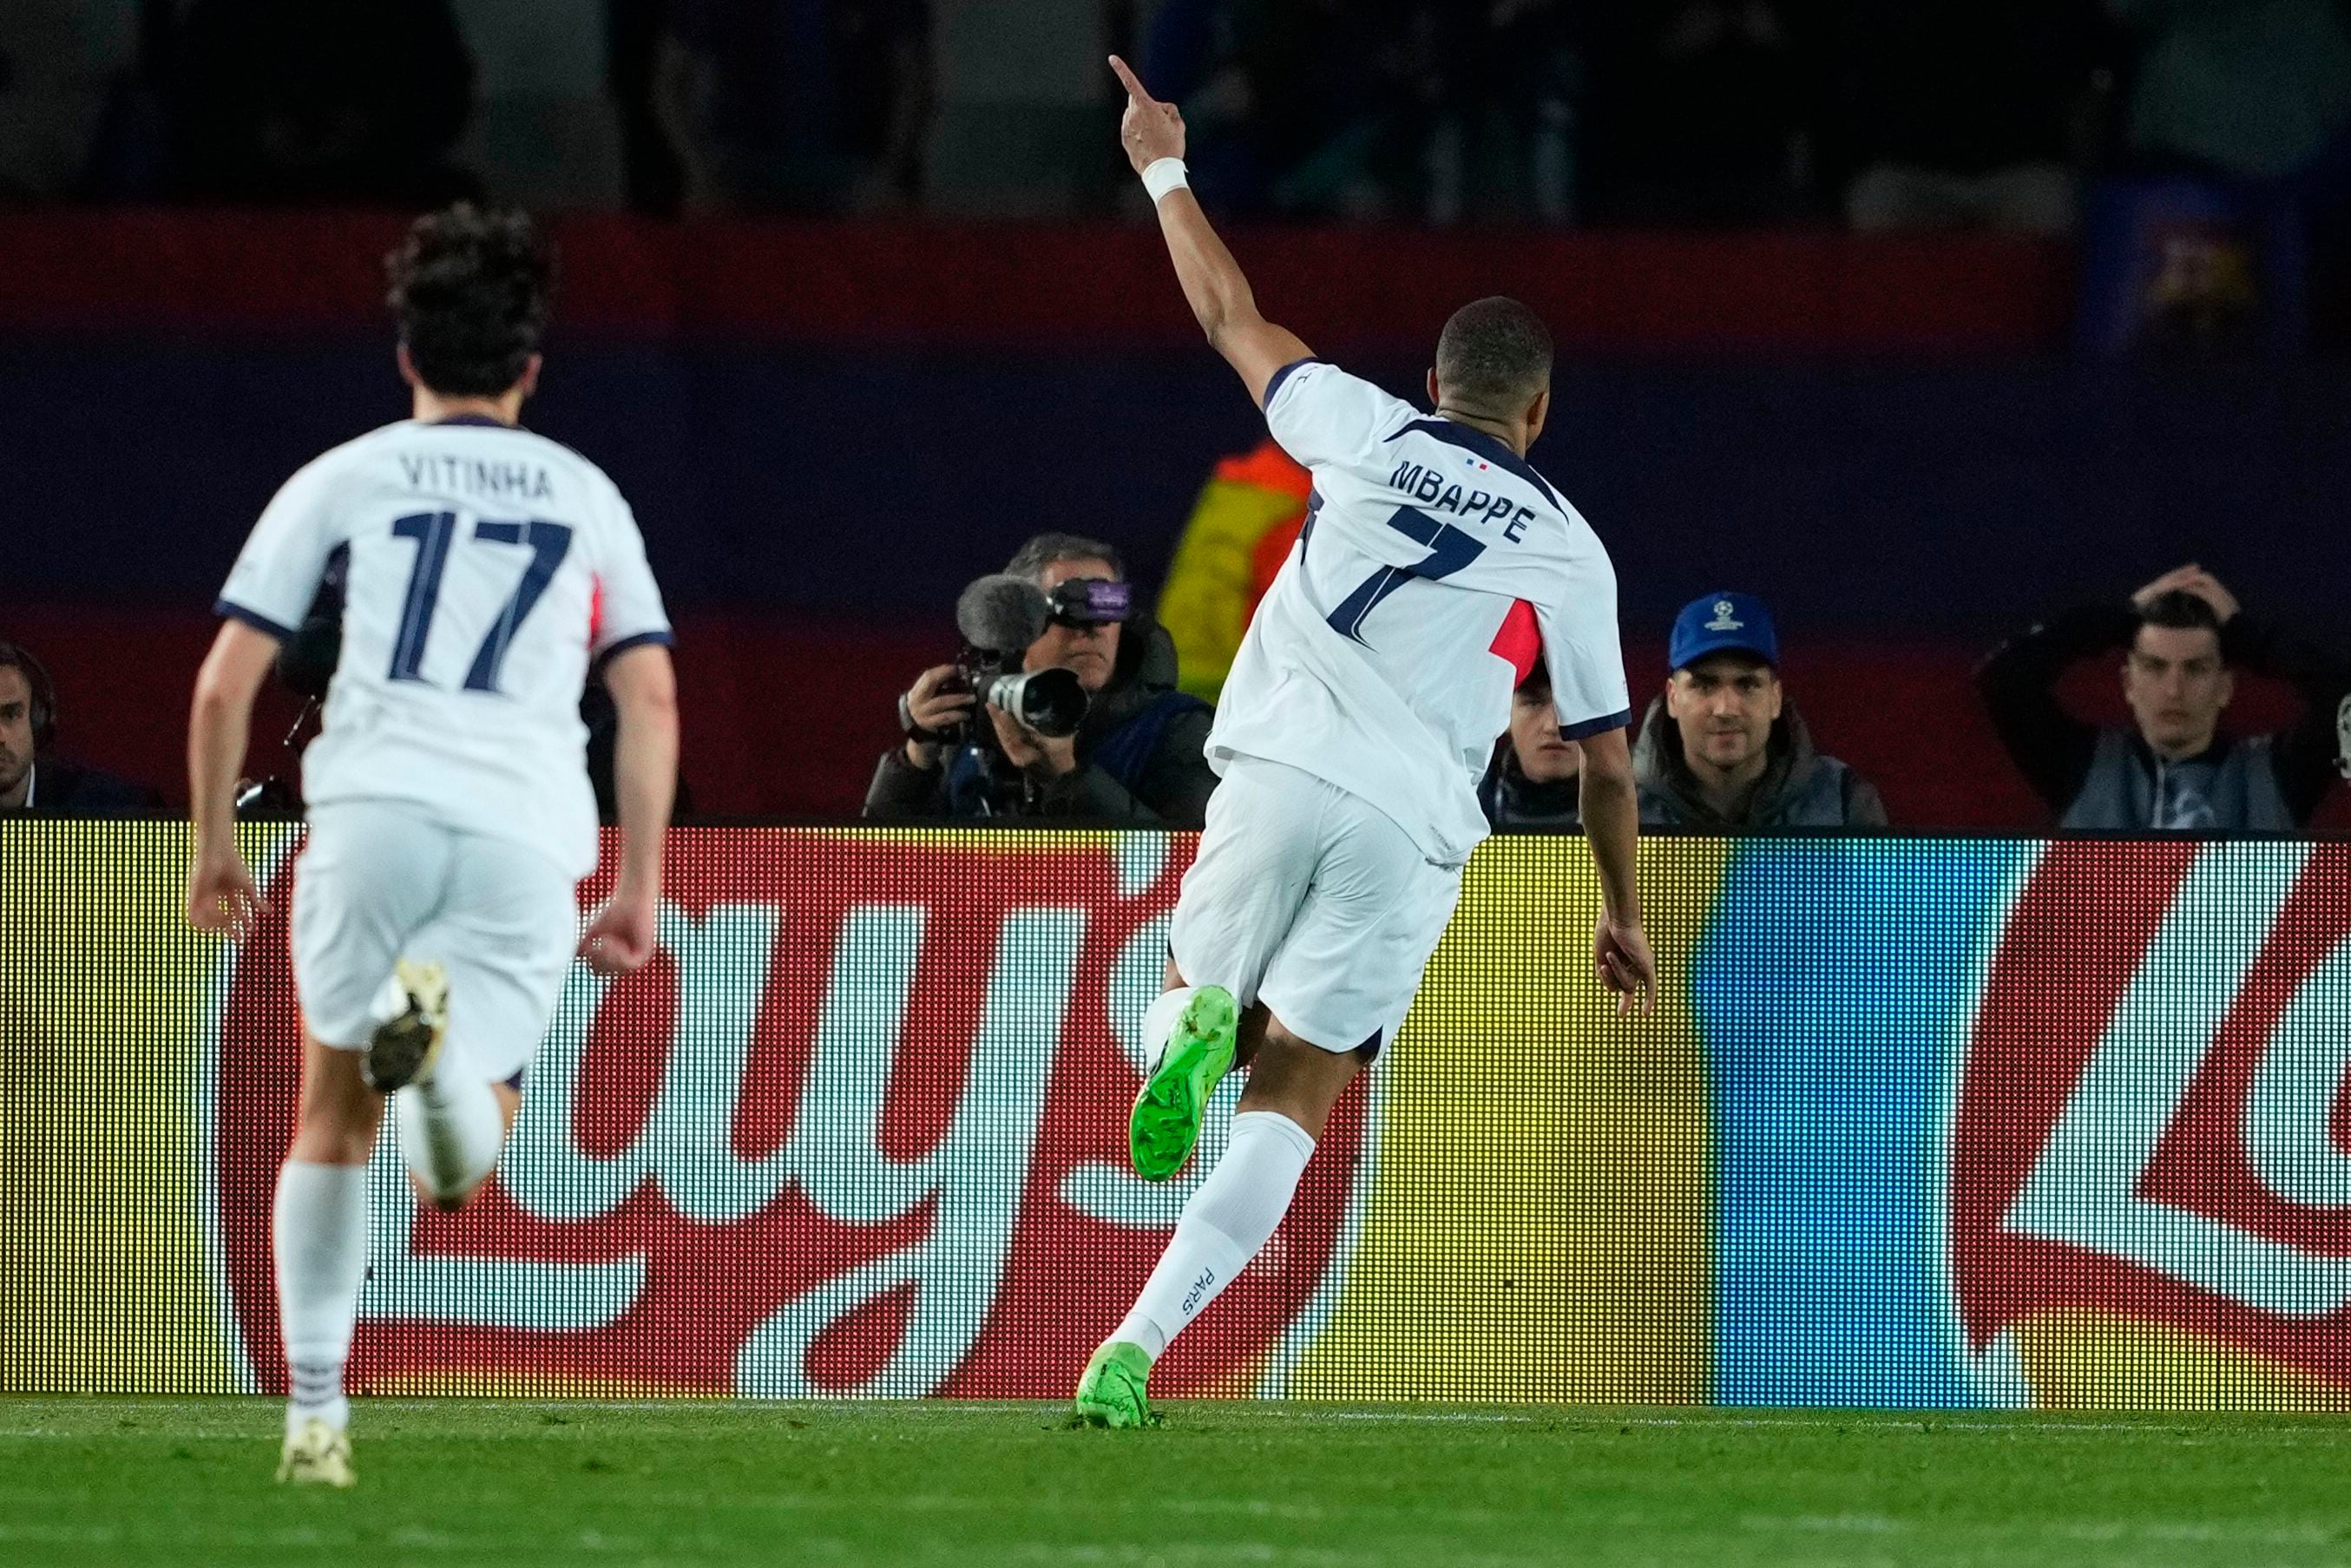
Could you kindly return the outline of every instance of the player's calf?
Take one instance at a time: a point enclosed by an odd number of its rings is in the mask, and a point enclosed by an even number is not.
[[[1276,1025],[1269,1028],[1223,1157],[1188,1202],[1166,1249],[1134,1306],[1090,1361],[1076,1395],[1075,1418],[1092,1426],[1147,1425],[1144,1390],[1150,1368],[1171,1341],[1237,1279],[1272,1237],[1287,1211],[1332,1104],[1361,1067],[1358,1053],[1324,1051]]]
[[[399,1109],[395,1119],[403,1156],[418,1200],[447,1213],[464,1209],[494,1169],[518,1106],[518,1093],[508,1086],[469,1082],[456,1073],[423,1081],[400,1092],[394,1098]]]
[[[375,1141],[383,1103],[360,1079],[357,1052],[306,1037],[299,1119],[292,1148],[278,1177],[271,1218],[277,1292],[287,1370],[287,1445],[278,1471],[281,1480],[350,1485],[349,1445],[341,1437],[350,1416],[342,1383],[367,1258],[367,1156]]]
[[[496,1088],[457,1071],[425,1079],[400,1091],[395,1097],[397,1133],[403,1157],[421,1198],[445,1211],[460,1210],[490,1175],[502,1150],[507,1118]]]

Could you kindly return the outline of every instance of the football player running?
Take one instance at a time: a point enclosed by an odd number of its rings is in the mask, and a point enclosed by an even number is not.
[[[243,935],[262,905],[234,835],[233,797],[256,694],[280,645],[302,622],[333,559],[346,562],[342,643],[319,736],[304,758],[309,824],[290,922],[304,1041],[298,1128],[276,1189],[273,1221],[277,1294],[290,1386],[280,1481],[353,1485],[344,1376],[368,1250],[367,1166],[390,1095],[402,1153],[421,1195],[444,1208],[461,1207],[493,1170],[517,1107],[520,1075],[546,1031],[574,950],[606,973],[638,967],[653,952],[678,744],[669,626],[632,511],[610,479],[586,458],[517,424],[539,376],[553,258],[528,217],[461,206],[420,219],[390,261],[401,372],[412,390],[413,416],[335,448],[294,475],[262,514],[215,606],[225,622],[195,683],[189,747],[194,839],[187,914],[201,929]],[[597,821],[578,705],[592,659],[620,711],[616,774],[622,855],[611,899],[580,936],[576,886],[598,862]]]
[[[1535,313],[1512,299],[1485,298],[1462,308],[1444,328],[1428,382],[1433,417],[1313,356],[1303,341],[1259,315],[1249,284],[1186,183],[1184,122],[1113,57],[1127,99],[1122,141],[1150,193],[1183,290],[1202,328],[1263,410],[1274,438],[1314,475],[1308,523],[1249,628],[1207,743],[1220,781],[1173,919],[1165,989],[1146,1013],[1143,1034],[1155,1061],[1131,1115],[1131,1157],[1145,1179],[1165,1180],[1189,1158],[1210,1092],[1235,1065],[1250,1067],[1225,1155],[1196,1192],[1135,1305],[1086,1366],[1074,1405],[1084,1422],[1118,1427],[1149,1423],[1145,1384],[1154,1361],[1265,1246],[1282,1218],[1336,1098],[1399,1027],[1458,900],[1462,867],[1487,830],[1474,789],[1510,715],[1512,692],[1538,657],[1547,658],[1562,737],[1583,743],[1581,808],[1604,892],[1592,961],[1623,1010],[1654,1007],[1655,976],[1635,875],[1637,810],[1625,731],[1631,716],[1617,634],[1614,568],[1591,528],[1525,460],[1551,410],[1552,340]]]

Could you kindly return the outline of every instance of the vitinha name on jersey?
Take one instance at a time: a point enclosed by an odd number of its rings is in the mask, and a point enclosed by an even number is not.
[[[1512,542],[1520,541],[1525,526],[1535,519],[1535,512],[1512,497],[1449,482],[1441,473],[1422,465],[1408,462],[1400,464],[1388,481],[1391,487],[1419,501],[1423,505],[1468,517],[1480,517],[1489,524],[1502,522],[1506,538]]]
[[[437,496],[459,494],[501,501],[541,501],[554,498],[549,473],[544,466],[525,462],[464,457],[447,454],[402,454],[398,459],[410,488]]]

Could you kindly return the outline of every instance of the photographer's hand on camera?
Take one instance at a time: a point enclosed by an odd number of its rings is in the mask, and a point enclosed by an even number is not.
[[[1059,737],[1046,737],[1020,723],[1003,708],[991,702],[987,710],[1006,758],[1034,780],[1044,781],[1075,773],[1079,766],[1074,735]]]
[[[1204,752],[1213,714],[1206,703],[1180,690],[1173,639],[1138,609],[1114,547],[1066,533],[1043,533],[1026,541],[1002,571],[977,578],[957,596],[955,624],[965,644],[955,664],[927,669],[896,702],[900,737],[881,754],[863,811],[869,819],[913,821],[1035,820],[1199,828],[1216,779]]]
[[[970,718],[976,698],[959,685],[956,665],[942,664],[925,671],[900,701],[900,721],[908,733],[904,752],[912,767],[929,772],[938,768],[946,747],[956,731]]]

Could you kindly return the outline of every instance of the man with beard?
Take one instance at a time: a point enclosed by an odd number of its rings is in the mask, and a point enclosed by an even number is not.
[[[1677,616],[1669,643],[1669,684],[1647,712],[1633,759],[1644,826],[1706,832],[1739,832],[1792,828],[1884,827],[1888,821],[1877,790],[1844,763],[1819,752],[1781,684],[1776,631],[1766,605],[1750,594],[1718,591],[1690,602]]]
[[[56,819],[139,819],[162,815],[162,798],[152,789],[56,757],[50,750],[56,729],[57,700],[53,685],[38,660],[16,644],[0,641],[0,817],[20,816]]]

